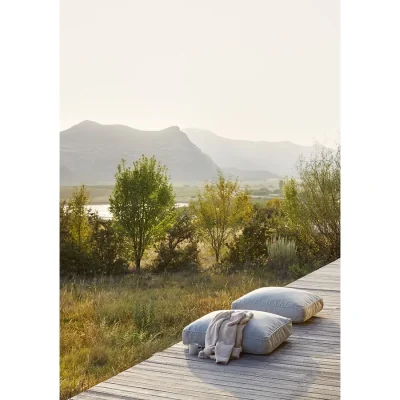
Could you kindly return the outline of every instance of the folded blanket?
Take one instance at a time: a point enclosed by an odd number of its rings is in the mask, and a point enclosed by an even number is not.
[[[199,352],[198,358],[208,358],[215,359],[217,363],[222,363],[227,364],[231,358],[234,359],[238,359],[242,350],[241,343],[242,343],[243,331],[248,321],[252,318],[253,314],[252,312],[246,311],[231,310],[229,311],[222,311],[215,316],[208,327],[205,338],[205,348]]]

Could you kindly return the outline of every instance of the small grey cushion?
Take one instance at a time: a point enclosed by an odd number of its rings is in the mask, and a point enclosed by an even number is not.
[[[232,309],[243,309],[264,311],[276,314],[290,319],[295,323],[300,323],[307,320],[323,309],[323,299],[317,295],[306,291],[284,287],[264,287],[253,291],[232,302]]]
[[[271,352],[290,336],[292,332],[292,323],[290,319],[269,313],[258,311],[253,311],[253,316],[248,322],[243,332],[242,347],[243,352],[255,354],[267,354]],[[196,343],[204,347],[206,331],[214,316],[222,310],[218,310],[210,313],[193,322],[184,328],[182,334],[182,338],[183,344]]]

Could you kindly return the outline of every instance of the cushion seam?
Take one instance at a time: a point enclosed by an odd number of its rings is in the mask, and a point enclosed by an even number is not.
[[[279,307],[281,308],[293,308],[300,307],[302,308],[309,307],[318,302],[322,300],[322,297],[320,296],[317,297],[319,298],[315,300],[310,301],[312,302],[303,306],[301,305],[288,307]],[[232,307],[234,303],[244,301],[252,302],[252,300],[246,299],[246,295],[238,299],[234,301],[233,300]],[[313,296],[317,296],[317,295],[313,294]],[[278,307],[280,306],[272,306],[274,307]]]
[[[246,336],[246,339],[258,340],[259,341],[264,341],[267,339],[272,338],[270,337],[278,331],[278,330],[283,328],[292,323],[292,320],[291,320],[277,328],[273,331],[269,337],[259,338]],[[190,332],[204,334],[207,332],[199,331],[189,330],[189,329],[185,331],[185,329],[183,330],[186,332]],[[244,337],[243,338],[244,340]]]
[[[306,305],[297,305],[288,307],[276,306],[271,306],[265,305],[268,307],[275,308],[290,309],[301,308],[303,309],[308,308],[317,303],[321,301],[321,299],[313,301],[312,302]],[[251,300],[247,300],[248,302],[252,302]],[[233,302],[232,305],[233,306],[235,302]]]

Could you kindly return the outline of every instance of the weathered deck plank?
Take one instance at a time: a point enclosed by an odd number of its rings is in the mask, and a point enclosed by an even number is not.
[[[271,399],[299,399],[334,400],[340,398],[340,259],[288,285],[290,287],[307,290],[320,295],[324,298],[324,309],[316,316],[302,324],[293,324],[293,335],[272,353],[266,356],[243,354],[239,360],[232,361],[227,365],[217,365],[213,360],[201,359],[187,354],[186,347],[181,342],[153,356],[147,360],[71,398],[75,400],[96,400],[153,399],[164,398],[180,400],[187,399],[214,399],[219,400],[246,399],[250,400]]]

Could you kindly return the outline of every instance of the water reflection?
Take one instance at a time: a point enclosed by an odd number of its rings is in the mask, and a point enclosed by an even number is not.
[[[92,209],[93,211],[97,211],[100,217],[104,219],[111,219],[112,215],[109,210],[109,204],[93,204],[86,207]],[[176,203],[176,206],[179,207],[187,206],[189,204],[187,203]]]

